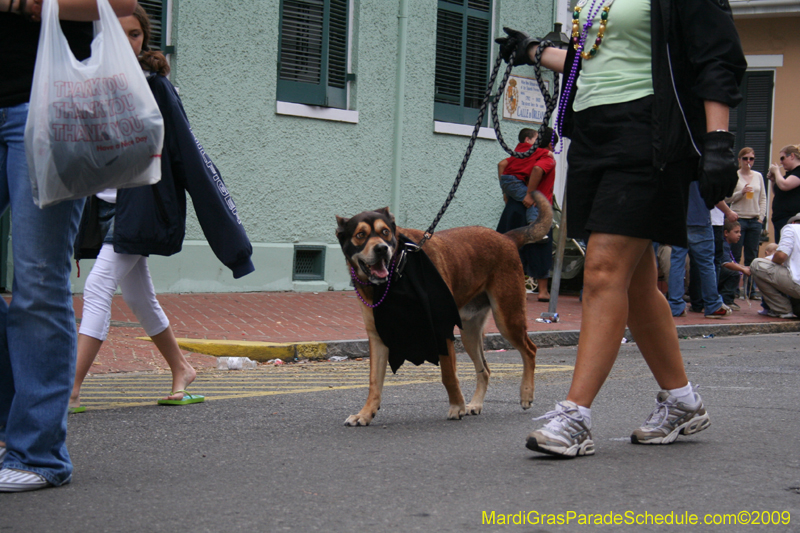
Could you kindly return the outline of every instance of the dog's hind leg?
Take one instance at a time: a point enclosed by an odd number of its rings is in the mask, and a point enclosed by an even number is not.
[[[352,415],[347,418],[344,424],[346,426],[365,426],[369,425],[380,407],[381,402],[382,390],[384,383],[388,361],[389,350],[378,337],[375,339],[369,334],[370,362],[369,391],[367,400],[364,406],[356,415]]]
[[[507,290],[501,299],[495,294],[489,296],[496,325],[502,336],[506,338],[521,355],[523,363],[523,374],[520,389],[520,403],[523,409],[530,409],[534,396],[534,380],[536,347],[527,334],[525,293],[521,282],[519,290]],[[503,302],[502,306],[497,304],[498,300]]]
[[[476,415],[481,414],[491,374],[484,355],[484,329],[490,309],[488,305],[485,309],[469,317],[462,316],[462,325],[461,336],[462,342],[475,367],[476,375],[476,388],[473,396],[466,408],[466,415]]]
[[[449,401],[448,420],[460,420],[466,412],[466,407],[464,399],[456,372],[456,356],[453,341],[448,339],[447,342],[448,355],[439,357],[439,362],[443,384],[447,390]]]

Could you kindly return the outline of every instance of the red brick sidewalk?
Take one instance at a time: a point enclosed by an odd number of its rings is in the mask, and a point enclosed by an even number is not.
[[[158,298],[171,323],[177,337],[205,339],[283,342],[351,340],[366,339],[360,309],[361,304],[352,290],[320,293],[268,292],[250,293],[190,294],[161,294]],[[146,335],[120,296],[115,296],[112,309],[112,327],[96,361],[92,373],[167,370],[166,364],[151,342],[136,339]],[[581,305],[576,296],[560,296],[558,303],[559,322],[550,324],[535,322],[541,313],[548,310],[548,304],[538,302],[536,294],[528,294],[528,330],[533,332],[580,330]],[[759,316],[760,302],[737,301],[743,309],[724,319],[707,319],[701,314],[689,313],[689,317],[675,318],[676,325],[721,324],[747,324],[785,321]],[[189,360],[198,368],[214,367],[217,361],[214,357],[191,353]],[[76,316],[82,317],[82,297],[76,294],[74,301]],[[486,333],[498,333],[494,322],[490,319]]]

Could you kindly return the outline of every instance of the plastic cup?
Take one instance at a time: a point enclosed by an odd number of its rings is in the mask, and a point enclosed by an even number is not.
[[[754,195],[755,194],[751,191],[747,192],[746,193],[746,197],[748,200],[753,199]]]

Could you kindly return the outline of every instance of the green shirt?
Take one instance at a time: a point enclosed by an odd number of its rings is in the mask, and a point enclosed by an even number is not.
[[[595,57],[583,61],[581,71],[577,81],[577,90],[573,110],[579,111],[595,106],[619,103],[631,101],[653,94],[650,7],[650,0],[615,0],[610,9],[604,38]],[[600,24],[600,10],[594,20],[593,26],[589,31],[584,48],[587,53],[595,41]],[[582,8],[580,15],[580,28],[582,32],[592,1],[590,0]]]

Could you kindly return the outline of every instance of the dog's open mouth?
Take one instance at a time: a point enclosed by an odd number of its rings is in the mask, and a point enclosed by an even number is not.
[[[385,259],[380,259],[375,263],[371,265],[366,264],[365,262],[359,259],[359,265],[362,270],[369,278],[372,283],[379,284],[384,282],[388,279],[389,273]]]

